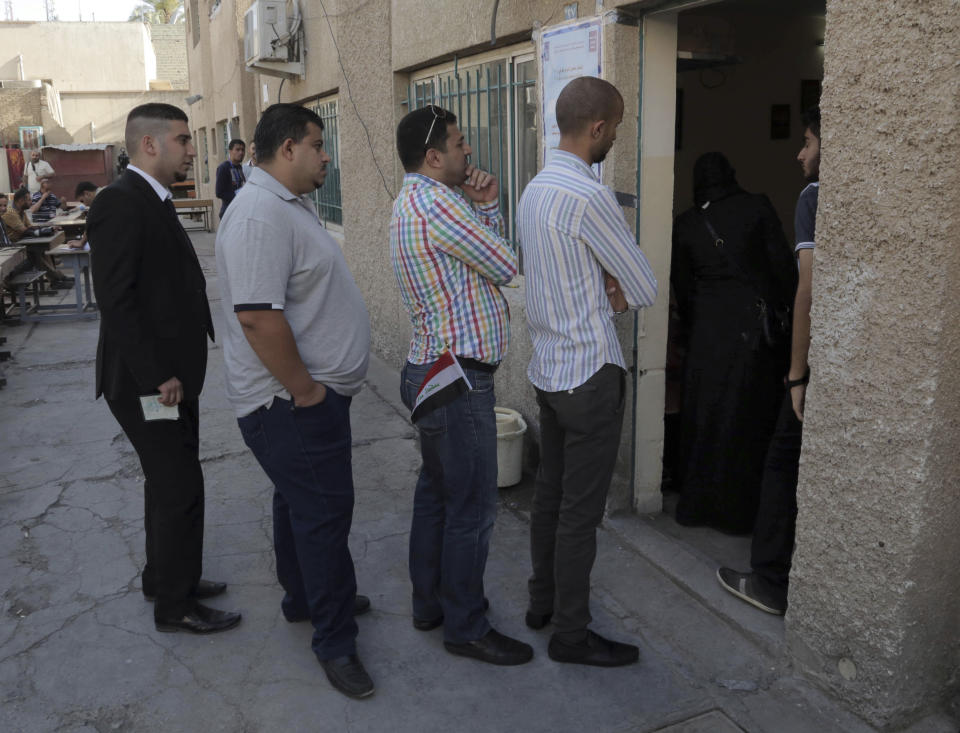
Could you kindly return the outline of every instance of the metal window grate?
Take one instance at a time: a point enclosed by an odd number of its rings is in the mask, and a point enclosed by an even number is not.
[[[324,127],[324,148],[331,159],[327,167],[327,175],[323,186],[310,194],[316,206],[318,215],[324,223],[342,224],[342,205],[338,124],[338,99],[316,103],[311,109],[321,117]]]
[[[408,98],[401,101],[410,111],[433,103],[457,114],[458,124],[473,152],[471,162],[497,176],[500,186],[500,204],[510,239],[515,243],[517,238],[515,215],[517,201],[523,189],[536,172],[537,149],[536,70],[534,58],[527,56],[501,59],[475,65],[467,69],[454,69],[438,73],[430,77],[412,80],[408,89]]]

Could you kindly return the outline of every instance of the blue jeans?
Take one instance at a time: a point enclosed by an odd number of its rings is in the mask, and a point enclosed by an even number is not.
[[[351,455],[350,397],[340,395],[328,388],[324,402],[305,408],[296,408],[292,401],[275,398],[270,407],[262,407],[238,421],[243,438],[274,485],[273,509],[274,541],[277,576],[286,593],[282,603],[283,614],[290,620],[310,619],[314,627],[312,647],[319,659],[326,660],[356,653],[357,627],[353,614],[356,583],[353,563],[348,545],[354,502]]]
[[[415,618],[430,620],[444,616],[444,640],[461,644],[483,637],[491,628],[485,616],[483,578],[496,511],[497,493],[497,470],[494,377],[490,372],[464,369],[473,389],[419,417],[416,424],[420,437],[422,464],[415,492],[410,542],[409,568],[413,589],[413,614]],[[409,409],[414,403],[419,389],[432,364],[418,365],[406,363],[401,376],[401,397]]]

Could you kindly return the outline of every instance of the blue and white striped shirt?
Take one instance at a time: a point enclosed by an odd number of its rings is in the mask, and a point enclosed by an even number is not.
[[[631,310],[654,303],[658,285],[648,262],[625,223],[623,214],[612,189],[599,183],[590,167],[576,155],[557,150],[545,168],[527,185],[518,205],[518,225],[525,270],[526,317],[533,344],[533,356],[526,374],[534,386],[549,393],[581,386],[607,362],[626,367],[612,319],[613,311],[604,290],[604,270],[618,280]]]

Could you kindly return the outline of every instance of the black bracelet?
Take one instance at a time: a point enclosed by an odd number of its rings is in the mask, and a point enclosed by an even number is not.
[[[785,379],[785,385],[788,390],[794,387],[808,384],[810,376],[810,372],[809,367],[804,375],[804,376],[799,379],[793,380]]]

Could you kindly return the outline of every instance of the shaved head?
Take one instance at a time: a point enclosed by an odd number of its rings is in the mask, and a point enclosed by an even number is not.
[[[561,135],[577,135],[593,122],[603,120],[610,121],[623,113],[623,99],[618,90],[609,82],[593,77],[579,77],[568,83],[561,93],[556,104],[556,118]]]
[[[170,122],[177,120],[187,123],[187,116],[182,110],[172,105],[161,103],[149,103],[134,108],[128,115],[125,130],[125,145],[128,151],[133,155],[139,152],[141,140],[147,135],[158,138],[162,136],[168,129]]]

